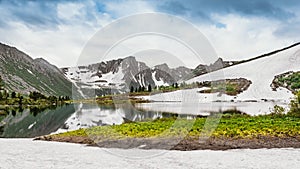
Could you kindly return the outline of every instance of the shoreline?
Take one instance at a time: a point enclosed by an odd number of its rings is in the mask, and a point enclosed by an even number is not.
[[[93,146],[101,148],[109,148],[132,149],[142,149],[149,150],[153,149],[168,150],[190,151],[197,150],[219,150],[246,149],[261,149],[284,148],[300,148],[300,136],[294,137],[282,137],[264,136],[260,136],[256,138],[217,138],[213,137],[201,142],[200,143],[199,138],[176,138],[172,137],[168,138],[129,138],[117,140],[110,140],[102,141],[95,143],[92,138],[81,136],[72,136],[58,137],[54,135],[48,135],[34,138],[33,140],[61,142],[83,144],[89,146]]]
[[[106,148],[111,148],[132,149],[136,148],[145,149],[153,149],[176,150],[184,151],[195,150],[218,150],[241,149],[281,148],[300,148],[300,128],[299,117],[295,117],[291,114],[284,115],[274,114],[259,116],[251,116],[236,114],[228,114],[222,116],[213,132],[206,137],[203,137],[207,131],[204,129],[207,119],[203,117],[198,117],[193,121],[193,126],[189,128],[191,121],[186,119],[176,118],[164,118],[151,121],[124,123],[120,125],[104,126],[99,126],[85,129],[81,129],[59,134],[40,136],[33,140],[38,140],[75,143],[84,144]]]

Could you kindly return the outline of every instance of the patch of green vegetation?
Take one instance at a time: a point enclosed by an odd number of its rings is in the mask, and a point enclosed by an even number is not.
[[[205,87],[210,88],[205,90],[199,91],[201,93],[218,93],[222,94],[224,93],[228,95],[235,96],[238,94],[239,94],[248,89],[252,82],[251,81],[244,78],[240,78],[236,79],[228,79],[213,81],[196,82],[196,86],[199,88]]]
[[[274,83],[275,83],[279,86],[285,87],[294,92],[295,92],[300,89],[300,72],[287,72],[289,73],[285,73],[281,75],[277,76],[273,82]]]
[[[219,92],[234,96],[240,93],[241,91],[238,85],[233,83],[225,83],[221,85],[211,86],[210,89],[200,91],[200,93],[215,93]]]
[[[104,105],[112,105],[116,104],[129,103],[133,104],[138,103],[146,103],[150,101],[139,98],[136,98],[131,95],[131,92],[129,95],[125,94],[110,95],[102,96],[96,98],[96,103]],[[89,100],[88,102],[93,102],[93,100]],[[140,94],[144,94],[147,92],[142,92],[144,93],[140,93]],[[133,96],[137,96],[139,95],[135,95]],[[85,100],[84,102],[86,102]]]
[[[229,92],[236,93],[238,89],[236,84],[227,84],[226,87],[226,92]]]
[[[58,97],[54,96],[46,96],[38,92],[30,92],[30,94],[28,95],[23,95],[19,93],[13,92],[9,93],[8,91],[4,90],[0,90],[0,106],[3,105],[17,106],[21,107],[26,106],[31,106],[46,107],[54,105],[62,105],[66,103],[70,103],[71,101],[69,96],[62,96]]]
[[[128,138],[132,138],[173,137],[184,136],[195,137],[200,136],[202,130],[204,133],[203,127],[206,121],[206,118],[198,118],[192,121],[191,120],[170,118],[157,119],[159,120],[123,124],[119,125],[109,126],[95,127],[87,129],[83,129],[56,135],[54,137],[77,136],[91,137],[100,141]],[[259,116],[254,117],[245,115],[226,115],[221,118],[217,127],[212,133],[212,137],[246,138],[255,138],[259,136],[288,137],[300,136],[300,118],[286,115],[279,115],[271,114],[273,115]],[[194,126],[189,127],[191,123]]]
[[[219,124],[216,130],[214,131],[213,136],[237,137],[240,138],[254,138],[258,136],[263,136],[286,137],[300,136],[300,119],[298,118],[282,115],[272,115],[268,116],[248,117],[247,118],[243,117],[232,118],[228,119],[222,119]]]
[[[55,136],[64,137],[73,136],[86,137],[88,136],[86,132],[86,129],[80,129],[78,130],[72,131],[59,134],[58,134]]]

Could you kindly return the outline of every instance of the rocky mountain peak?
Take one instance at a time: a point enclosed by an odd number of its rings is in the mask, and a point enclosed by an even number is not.
[[[34,63],[36,63],[37,67],[38,65],[42,72],[43,71],[50,71],[48,72],[54,71],[58,73],[62,73],[61,69],[60,69],[55,66],[51,64],[46,60],[42,58],[36,58],[35,60],[34,58]]]
[[[20,62],[25,62],[27,64],[32,64],[33,60],[32,58],[23,52],[18,50],[17,48],[9,46],[5,44],[0,43],[0,57],[3,62],[13,61]]]
[[[170,72],[170,70],[169,66],[165,63],[162,64],[154,66],[154,69],[158,69],[166,72]]]
[[[123,59],[121,60],[127,61],[136,62],[136,58],[133,56],[130,56],[126,57]]]

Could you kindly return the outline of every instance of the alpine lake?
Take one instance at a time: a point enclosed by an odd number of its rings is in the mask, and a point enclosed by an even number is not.
[[[0,107],[0,138],[32,138],[53,133],[58,133],[97,126],[116,125],[124,123],[154,120],[159,118],[176,117],[191,119],[199,117],[208,116],[214,113],[237,113],[253,115],[258,115],[267,114],[274,105],[288,106],[288,103],[262,102],[241,102],[233,103],[229,102],[217,103],[206,103],[192,104],[176,102],[150,102],[152,103],[126,104],[117,105],[119,104],[106,105],[93,103],[85,103],[67,104],[60,106],[53,106],[45,108],[38,108],[34,107],[30,108],[14,107]]]

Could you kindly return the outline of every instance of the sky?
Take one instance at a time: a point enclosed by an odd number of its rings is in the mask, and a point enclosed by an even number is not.
[[[153,0],[147,1],[105,0],[100,1],[94,0],[48,0],[41,1],[33,0],[0,0],[0,42],[16,47],[34,58],[43,57],[51,63],[60,67],[73,66],[77,65],[78,59],[89,40],[100,30],[111,23],[121,18],[135,14],[154,12],[169,14],[183,19],[194,25],[208,40],[215,50],[218,57],[222,57],[226,60],[239,60],[248,58],[287,46],[300,41],[300,1],[296,0],[182,0],[171,0],[157,1]],[[192,63],[188,66],[192,67],[199,63]]]

